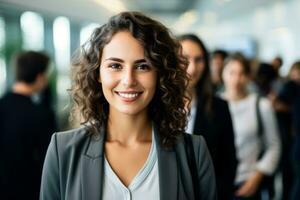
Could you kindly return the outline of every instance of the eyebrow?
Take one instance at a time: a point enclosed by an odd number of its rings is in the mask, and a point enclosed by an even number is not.
[[[119,58],[111,57],[106,59],[105,60],[105,61],[110,60],[122,63],[124,63],[124,60],[123,60]],[[137,59],[139,60],[135,60],[134,63],[141,63],[148,62],[144,59]]]

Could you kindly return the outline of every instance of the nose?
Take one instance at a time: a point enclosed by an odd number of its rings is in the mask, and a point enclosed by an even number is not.
[[[194,74],[196,66],[194,61],[191,59],[190,59],[188,64],[187,73],[191,76]]]
[[[127,87],[131,87],[136,85],[137,81],[136,80],[136,75],[133,69],[129,68],[130,69],[125,70],[122,77],[122,84]]]

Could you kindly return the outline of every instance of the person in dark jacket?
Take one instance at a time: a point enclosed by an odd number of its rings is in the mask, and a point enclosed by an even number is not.
[[[202,135],[206,140],[213,162],[215,170],[217,184],[218,198],[221,199],[231,199],[234,188],[234,181],[237,163],[235,150],[233,129],[229,110],[227,102],[218,97],[213,95],[213,91],[211,83],[208,53],[203,43],[196,35],[191,34],[187,34],[179,37],[184,56],[188,59],[189,64],[187,70],[190,77],[188,92],[191,96],[192,101],[190,105],[191,111],[188,123],[187,132],[189,133]]]
[[[46,72],[49,60],[49,57],[43,53],[30,51],[24,52],[18,55],[16,61],[16,82],[14,83],[12,91],[7,92],[0,101],[0,155],[1,159],[0,170],[0,189],[1,199],[5,200],[34,199],[38,199],[39,193],[41,172],[44,158],[52,134],[56,128],[53,114],[50,110],[41,105],[34,103],[32,99],[33,95],[41,91],[47,83]]]
[[[287,110],[291,112],[292,118],[292,124],[293,136],[291,156],[292,163],[293,169],[293,179],[292,188],[289,193],[290,197],[289,200],[295,200],[300,198],[300,82],[292,80],[286,82],[274,103],[276,110],[286,111]]]

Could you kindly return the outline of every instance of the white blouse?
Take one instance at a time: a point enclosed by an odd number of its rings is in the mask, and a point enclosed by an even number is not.
[[[262,138],[258,134],[258,124],[256,112],[256,104],[257,94],[250,94],[244,99],[237,101],[229,101],[229,107],[233,123],[235,138],[235,144],[238,161],[237,172],[235,182],[238,183],[245,181],[258,170],[264,174],[269,175],[273,174],[277,167],[280,158],[281,148],[277,123],[273,109],[268,99],[264,98],[260,98],[259,107],[263,128]],[[262,145],[265,145],[264,149],[264,153],[260,159],[258,159],[259,155],[262,150]]]
[[[155,143],[154,134],[152,131],[152,143],[150,151],[147,160],[142,168],[134,178],[128,187],[125,186],[114,172],[110,166],[106,158],[105,157],[104,171],[105,173],[103,189],[103,200],[137,200],[141,199],[146,200],[160,199],[159,184],[158,166],[156,145]]]
[[[191,102],[191,107],[190,112],[187,119],[188,119],[188,121],[185,131],[187,132],[185,133],[194,134],[194,128],[195,124],[197,109],[197,98],[194,98]]]

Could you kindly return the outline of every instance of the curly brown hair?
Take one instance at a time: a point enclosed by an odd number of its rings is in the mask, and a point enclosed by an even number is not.
[[[124,31],[130,32],[134,38],[138,40],[144,48],[145,52],[145,56],[156,69],[158,74],[156,90],[153,98],[148,106],[148,114],[158,129],[160,140],[163,146],[167,147],[174,144],[175,140],[185,131],[187,111],[185,109],[187,80],[186,69],[187,65],[186,61],[181,54],[181,48],[179,44],[166,27],[159,22],[152,19],[138,12],[123,12],[110,18],[108,22],[95,30],[87,43],[83,45],[79,53],[73,61],[73,79],[71,91],[71,95],[75,103],[73,110],[79,111],[83,120],[80,124],[91,124],[91,134],[97,134],[100,127],[106,126],[109,112],[109,105],[103,94],[101,83],[99,83],[99,70],[102,53],[104,46],[109,43],[112,38],[117,32]]]

